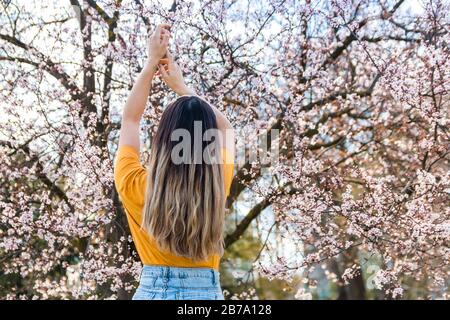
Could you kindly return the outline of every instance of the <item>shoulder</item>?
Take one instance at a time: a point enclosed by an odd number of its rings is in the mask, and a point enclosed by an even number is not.
[[[140,194],[144,192],[146,183],[147,171],[140,161],[140,152],[134,147],[130,145],[120,145],[117,152],[114,165],[114,181],[117,189],[122,198],[126,198],[128,192],[130,195],[136,194]]]

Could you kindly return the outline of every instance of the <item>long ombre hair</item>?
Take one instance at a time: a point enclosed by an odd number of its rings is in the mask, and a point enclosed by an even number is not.
[[[191,154],[189,161],[178,164],[172,160],[172,152],[178,141],[172,141],[172,133],[177,129],[187,130],[191,138],[191,147],[195,146],[193,139],[200,139],[194,135],[194,122],[201,121],[202,133],[210,129],[217,129],[217,122],[214,112],[209,104],[204,100],[194,96],[183,96],[168,105],[162,116],[155,136],[152,143],[149,165],[146,197],[142,224],[142,228],[154,238],[161,249],[185,257],[198,261],[205,260],[211,254],[223,255],[223,230],[225,210],[225,197],[223,169],[220,161],[203,161],[203,155],[209,144],[201,139],[201,150],[194,150]],[[195,154],[200,151],[202,156],[201,161],[194,161]]]

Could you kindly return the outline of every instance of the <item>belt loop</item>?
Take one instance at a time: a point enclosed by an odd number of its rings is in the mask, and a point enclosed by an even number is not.
[[[216,285],[216,275],[214,270],[213,269],[211,270],[212,274],[212,284],[215,285]]]

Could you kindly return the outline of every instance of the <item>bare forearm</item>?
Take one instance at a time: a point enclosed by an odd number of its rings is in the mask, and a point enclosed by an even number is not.
[[[119,146],[128,145],[140,151],[140,121],[145,109],[146,104],[150,93],[153,78],[155,74],[158,63],[166,54],[170,36],[169,28],[169,24],[159,24],[152,35],[148,38],[148,53],[146,62],[143,69],[138,76],[134,84],[124,107],[120,133],[119,140]]]
[[[144,112],[145,108],[151,88],[151,84],[155,73],[155,66],[149,63],[147,63],[138,76],[134,85],[133,86],[124,108],[123,113],[123,121],[128,121],[139,122]]]

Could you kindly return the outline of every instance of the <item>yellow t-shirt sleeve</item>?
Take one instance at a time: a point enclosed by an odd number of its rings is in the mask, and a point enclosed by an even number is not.
[[[127,212],[135,219],[137,223],[141,224],[142,211],[144,206],[147,178],[147,171],[140,161],[139,150],[129,145],[123,145],[119,147],[115,161],[114,170],[114,179],[116,188],[123,205]]]

